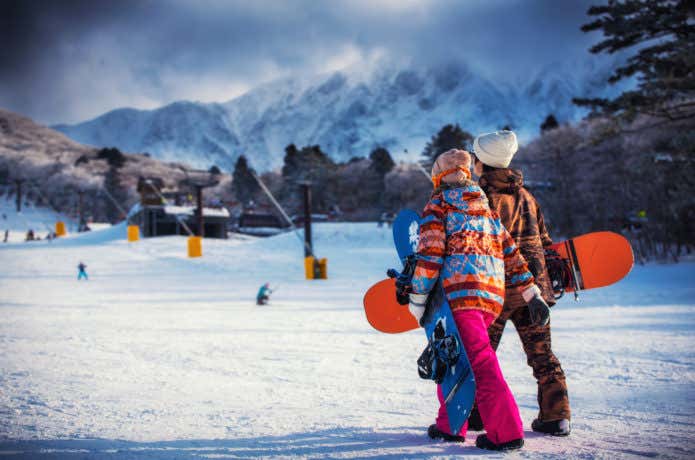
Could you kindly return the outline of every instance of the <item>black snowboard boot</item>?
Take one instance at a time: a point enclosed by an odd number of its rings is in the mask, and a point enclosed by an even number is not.
[[[570,421],[566,419],[559,420],[553,421],[542,421],[536,418],[532,423],[532,427],[533,431],[541,433],[549,434],[553,436],[568,436],[571,430]]]
[[[479,412],[476,406],[472,410],[470,415],[468,419],[468,429],[472,431],[481,431],[484,429],[482,420]]]
[[[501,451],[514,450],[522,448],[524,444],[524,439],[522,438],[499,444],[495,444],[487,438],[486,434],[482,434],[477,437],[476,442],[476,447],[488,450]]]
[[[449,434],[442,431],[437,428],[436,424],[431,424],[428,429],[428,435],[431,439],[435,440],[440,439],[446,442],[461,442],[461,443],[465,441],[465,437],[456,435]]]

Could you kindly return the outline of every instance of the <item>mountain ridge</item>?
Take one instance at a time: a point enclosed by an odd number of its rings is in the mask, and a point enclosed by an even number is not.
[[[560,122],[577,121],[587,112],[571,104],[571,98],[580,95],[603,96],[616,91],[604,83],[610,71],[610,65],[597,65],[590,61],[570,62],[539,70],[530,80],[519,77],[494,81],[481,75],[462,62],[451,62],[442,66],[423,68],[408,66],[373,65],[369,70],[353,68],[305,78],[288,78],[269,82],[226,102],[212,103],[177,101],[152,110],[120,108],[79,124],[52,126],[80,143],[98,146],[114,146],[126,151],[146,152],[162,160],[185,162],[204,169],[214,164],[229,171],[240,154],[245,154],[254,167],[262,171],[281,167],[285,146],[292,143],[299,146],[319,144],[335,161],[346,161],[353,157],[365,157],[376,145],[388,148],[396,159],[415,160],[427,141],[446,123],[456,123],[472,133],[493,130],[508,124],[517,131],[522,142],[535,137],[544,118],[552,112]]]

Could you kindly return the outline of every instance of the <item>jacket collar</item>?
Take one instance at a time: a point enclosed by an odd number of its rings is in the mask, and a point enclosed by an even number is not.
[[[479,183],[483,190],[488,193],[494,193],[515,194],[523,185],[523,175],[520,170],[509,168],[502,168],[492,171],[488,171],[483,173],[479,180]]]

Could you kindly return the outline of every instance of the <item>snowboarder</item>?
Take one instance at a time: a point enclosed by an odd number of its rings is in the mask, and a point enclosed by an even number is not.
[[[510,233],[533,274],[542,296],[549,306],[556,304],[546,265],[544,250],[553,243],[548,233],[540,207],[530,192],[524,188],[522,171],[508,167],[518,147],[515,133],[505,130],[478,136],[474,142],[474,172],[479,178],[479,184],[486,194],[491,208],[499,214],[502,223]],[[542,325],[534,324],[530,310],[520,288],[509,287],[505,292],[505,300],[502,312],[488,330],[491,347],[496,350],[499,344],[507,321],[511,320],[520,338],[530,366],[538,383],[539,414],[532,424],[533,431],[564,437],[570,433],[570,408],[565,377],[559,361],[552,351],[550,323]],[[470,428],[479,430],[483,428],[479,415],[474,408],[469,421]]]
[[[266,283],[261,286],[258,292],[257,297],[257,305],[266,305],[269,300],[269,295],[273,292],[270,288],[269,283],[266,282]]]
[[[488,337],[487,329],[503,309],[505,284],[521,291],[532,307],[535,323],[547,323],[549,311],[531,274],[513,239],[502,225],[496,213],[490,209],[483,190],[471,180],[471,154],[462,150],[450,150],[437,157],[431,172],[434,191],[424,210],[420,228],[420,241],[418,247],[418,260],[413,278],[409,309],[419,321],[424,313],[428,295],[440,276],[477,384],[476,400],[487,432],[478,436],[475,446],[491,450],[519,449],[523,446],[523,428],[517,404],[503,376]],[[429,427],[428,434],[431,438],[459,442],[464,442],[467,424],[457,433],[451,433],[441,388],[437,388],[440,407],[436,423]]]
[[[78,269],[78,275],[77,279],[78,281],[82,279],[83,278],[88,281],[88,276],[86,272],[87,267],[81,260],[77,267]]]

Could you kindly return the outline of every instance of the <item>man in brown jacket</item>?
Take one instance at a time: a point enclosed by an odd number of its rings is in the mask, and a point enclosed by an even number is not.
[[[480,177],[479,184],[488,197],[490,207],[498,212],[502,222],[514,239],[535,278],[543,297],[550,307],[555,304],[553,292],[545,261],[544,249],[553,244],[544,223],[543,215],[534,197],[523,186],[523,177],[521,171],[507,168],[518,148],[515,133],[505,130],[478,136],[474,142],[474,172]],[[527,304],[519,291],[507,289],[502,313],[488,330],[492,347],[496,349],[501,339],[507,321],[512,320],[522,342],[528,365],[532,367],[538,386],[539,415],[532,425],[534,431],[565,437],[570,433],[570,409],[565,376],[559,361],[552,351],[550,322],[543,326],[533,326]],[[478,414],[475,410],[469,421],[472,426],[478,424],[478,429],[482,428],[482,421],[476,418]]]

